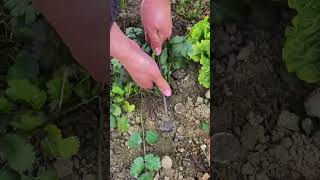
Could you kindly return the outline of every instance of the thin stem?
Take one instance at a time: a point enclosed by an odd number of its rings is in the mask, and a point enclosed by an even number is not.
[[[63,79],[62,86],[60,94],[58,109],[59,112],[61,112],[63,102],[64,94],[65,85],[68,73],[68,71],[66,68],[64,74]]]
[[[143,111],[142,113],[143,109],[142,96],[142,92],[140,95],[140,120],[142,132],[142,136],[143,148],[144,156],[146,155],[145,140],[145,132],[144,128],[143,115]]]

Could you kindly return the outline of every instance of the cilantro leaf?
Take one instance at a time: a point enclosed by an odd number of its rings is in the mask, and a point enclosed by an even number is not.
[[[123,109],[127,112],[133,112],[135,109],[135,105],[134,104],[130,104],[128,101],[124,101]]]
[[[29,132],[40,126],[44,123],[44,119],[43,118],[39,113],[34,113],[28,112],[16,116],[13,121],[10,122],[11,125],[17,129],[22,131]]]
[[[143,174],[137,179],[140,180],[153,180],[154,173],[151,172],[147,172]]]

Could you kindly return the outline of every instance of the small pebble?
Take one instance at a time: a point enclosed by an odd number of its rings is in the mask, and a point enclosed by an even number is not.
[[[163,168],[166,169],[171,169],[173,164],[173,163],[172,159],[168,156],[164,156],[163,158],[162,156],[162,160],[161,163]]]
[[[205,94],[206,99],[210,99],[210,90],[208,90]]]

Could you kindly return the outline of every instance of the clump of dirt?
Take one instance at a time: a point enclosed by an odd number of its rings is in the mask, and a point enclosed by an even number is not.
[[[217,56],[215,69],[216,75],[214,86],[213,108],[214,120],[213,151],[215,175],[215,179],[251,179],[264,180],[275,179],[279,180],[286,179],[299,179],[314,180],[320,178],[319,163],[320,152],[319,147],[319,119],[316,114],[318,92],[311,93],[316,88],[301,81],[287,72],[281,58],[282,43],[286,21],[279,17],[279,22],[268,28],[259,26],[249,23],[226,23],[217,27],[215,34],[215,45],[213,50]],[[238,143],[240,148],[228,149],[234,146]]]

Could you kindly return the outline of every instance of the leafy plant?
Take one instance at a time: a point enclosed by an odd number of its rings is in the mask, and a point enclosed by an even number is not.
[[[143,157],[139,156],[141,157],[136,158],[131,166],[130,171],[130,175],[131,175],[139,179],[152,179],[154,174],[153,172],[156,171],[160,170],[161,166],[160,158],[159,157],[154,155],[155,154],[148,154]],[[143,173],[142,175],[140,174]]]
[[[192,51],[189,55],[193,61],[198,62],[201,64],[201,68],[199,72],[198,80],[201,85],[206,88],[210,88],[210,24],[208,20],[208,17],[205,17],[205,18],[194,25],[188,35],[188,39],[192,44]]]
[[[189,0],[177,0],[176,2],[175,9],[178,15],[179,15],[189,20],[196,20],[203,17],[201,17],[203,13],[204,12],[209,12],[209,8],[207,8],[211,5],[209,5],[210,1],[206,1],[196,0],[195,1]]]
[[[154,131],[147,131],[146,134],[146,142],[151,145],[157,144],[156,143],[158,140],[158,134]]]
[[[295,73],[297,77],[309,83],[318,83],[320,80],[320,37],[318,33],[320,29],[320,5],[319,1],[290,0],[288,0],[289,7],[297,11],[297,15],[292,19],[291,25],[287,26],[285,33],[286,38],[282,53],[283,61],[284,61],[289,72]]]
[[[142,140],[141,136],[139,132],[134,132],[130,137],[128,141],[128,144],[129,148],[139,148],[140,144],[141,146]]]
[[[67,138],[63,138],[60,129],[59,129],[54,125],[47,125],[45,129],[44,129],[47,134],[47,136],[41,141],[41,145],[44,151],[48,154],[52,156],[57,158],[68,159],[72,157],[74,155],[79,151],[80,143],[80,142],[77,137],[72,136]]]
[[[33,84],[29,81],[25,79],[9,79],[8,82],[9,87],[6,91],[6,93],[12,100],[17,101],[22,101],[27,103],[31,105],[33,109],[39,110],[44,104],[46,101],[47,97],[46,92],[42,90],[37,86]]]
[[[0,152],[5,159],[8,163],[10,167],[11,168],[19,172],[20,172],[30,167],[35,159],[35,153],[32,146],[28,143],[27,143],[25,139],[19,135],[15,134],[6,134],[6,135],[0,138]]]
[[[32,0],[3,0],[4,2],[4,6],[9,9],[10,9],[11,15],[11,16],[16,17],[23,17],[26,24],[31,24],[35,22],[38,14],[40,13],[34,8],[32,4]]]

